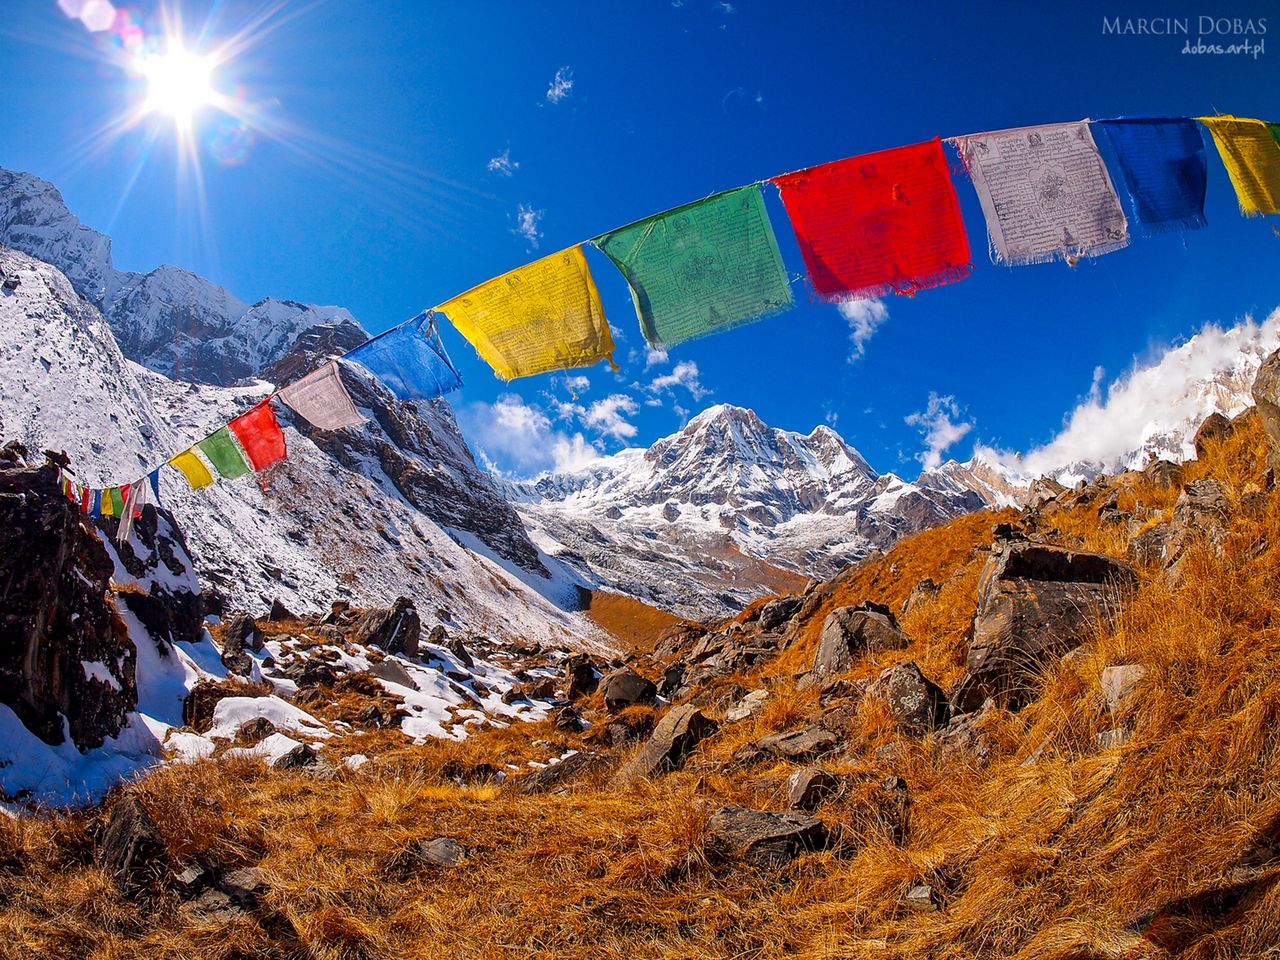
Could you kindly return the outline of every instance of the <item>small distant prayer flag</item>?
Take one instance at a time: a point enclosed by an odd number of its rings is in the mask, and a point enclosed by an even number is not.
[[[356,408],[342,382],[337,362],[331,361],[299,380],[280,389],[278,395],[287,406],[317,429],[335,430],[361,423],[365,419]]]
[[[260,471],[285,458],[287,454],[285,438],[272,409],[269,396],[244,414],[230,421],[228,428],[239,441],[255,471]]]
[[[92,491],[92,500],[89,512],[91,516],[96,518],[102,516],[102,491],[96,489]]]
[[[118,487],[111,487],[108,492],[110,497],[111,511],[109,515],[117,517],[123,517],[124,513],[124,499],[127,492],[128,484],[124,488]]]
[[[431,400],[458,389],[462,383],[439,338],[432,318],[427,311],[373,339],[346,355],[345,360],[359,365],[367,370],[400,400]],[[325,410],[312,409],[319,416],[335,416],[345,426],[364,421],[343,388],[337,366],[333,364],[328,381],[316,381],[302,399],[314,409],[321,398],[326,405]],[[281,391],[282,398],[308,420],[315,423],[307,412],[295,406],[296,395],[285,396],[285,391]],[[306,384],[309,377],[285,390]]]
[[[92,503],[92,496],[93,492],[89,487],[84,487],[81,491],[80,509],[82,513],[89,513]]]
[[[1246,216],[1280,213],[1280,145],[1272,131],[1272,126],[1259,120],[1225,115],[1199,118],[1209,129],[1236,192],[1242,214]]]
[[[1101,255],[1127,246],[1129,239],[1127,220],[1086,121],[1009,129],[960,137],[954,140],[982,204],[994,260],[1016,265],[1044,262],[1060,257],[1070,262],[1080,257]]]
[[[192,447],[170,459],[168,463],[182,473],[193,490],[198,490],[213,483],[213,476]]]
[[[940,139],[834,162],[774,178],[794,230],[815,292],[825,300],[879,297],[891,291],[905,294],[966,278],[972,269],[969,245]]]
[[[599,295],[580,244],[551,255],[479,285],[438,307],[503,380],[593,364],[603,358],[611,361],[614,345]]]
[[[250,465],[237,446],[229,429],[225,426],[196,444],[223,478],[234,479],[244,475],[250,471]]]
[[[147,476],[155,499],[156,505],[160,505],[160,498],[159,477],[160,469],[158,466]]]
[[[1095,122],[1113,150],[1125,189],[1129,214],[1147,234],[1204,227],[1206,223],[1204,212],[1207,176],[1205,151],[1201,133],[1194,120],[1174,118],[1133,118]]]
[[[791,307],[793,300],[788,278],[759,187],[754,185],[719,194],[645,219],[597,238],[594,242],[615,263],[627,279],[644,337],[654,347],[665,347],[748,323]]]

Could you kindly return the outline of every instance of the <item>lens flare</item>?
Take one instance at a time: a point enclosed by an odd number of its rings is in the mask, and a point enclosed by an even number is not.
[[[202,107],[216,103],[217,94],[213,84],[215,65],[212,59],[187,50],[180,41],[171,40],[168,49],[162,53],[145,54],[138,59],[137,68],[147,82],[147,94],[143,106],[144,111],[163,113],[178,121],[187,122]]]

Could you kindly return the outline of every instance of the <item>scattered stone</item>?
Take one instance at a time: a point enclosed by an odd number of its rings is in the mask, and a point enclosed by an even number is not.
[[[1151,462],[1142,471],[1144,477],[1155,486],[1164,487],[1176,487],[1181,483],[1182,469],[1180,465],[1166,459],[1158,459]]]
[[[463,642],[462,638],[456,636],[447,639],[443,646],[462,664],[469,669],[474,668],[474,661],[472,656]],[[436,628],[440,630],[443,637],[443,627],[433,628],[432,634],[434,635]]]
[[[585,654],[576,654],[566,659],[563,664],[564,678],[567,699],[573,700],[593,694],[599,686],[599,680],[590,657]]]
[[[776,631],[788,625],[803,604],[805,598],[798,596],[786,596],[770,601],[760,608],[758,615],[758,624],[761,631]]]
[[[758,689],[748,693],[740,699],[726,711],[724,718],[726,722],[735,723],[748,719],[756,713],[770,698],[768,690]]]
[[[527,688],[529,698],[537,700],[549,700],[554,699],[556,691],[556,682],[554,678],[548,677],[539,677],[532,680]]]
[[[505,778],[505,772],[486,762],[469,764],[457,759],[450,759],[443,764],[439,772],[440,776],[444,779],[450,780],[461,786],[469,786],[501,783]]]
[[[884,670],[871,688],[887,700],[892,714],[901,728],[908,732],[918,734],[926,733],[946,724],[950,716],[950,706],[944,692],[925,677],[913,661],[907,661]]]
[[[1083,642],[1096,618],[1116,608],[1136,587],[1136,575],[1130,565],[1105,555],[1081,552],[1024,541],[1004,544],[994,550],[982,573],[966,671],[952,699],[957,713],[976,709],[988,698],[1015,709],[1034,697],[1040,673],[1053,661]]]
[[[229,897],[233,904],[243,909],[253,909],[269,889],[263,871],[256,867],[245,867],[230,872],[224,875],[218,886],[222,893]]]
[[[580,715],[572,706],[566,705],[554,710],[551,716],[554,729],[558,731],[576,733],[581,731],[585,725]]]
[[[819,766],[808,766],[795,771],[790,776],[787,782],[788,805],[793,808],[812,811],[823,801],[836,793],[841,785],[841,780],[829,771]]]
[[[1129,542],[1130,554],[1135,562],[1144,565],[1163,564],[1167,545],[1173,527],[1168,523],[1160,523],[1132,537]]]
[[[658,694],[668,699],[672,699],[683,685],[685,676],[685,665],[679,661],[666,667],[656,685]]]
[[[931,886],[924,884],[911,886],[906,895],[905,902],[912,911],[925,913],[938,911],[940,907],[940,900]]]
[[[986,720],[997,708],[993,699],[987,699],[977,711],[955,717],[938,734],[938,746],[943,757],[964,754],[978,767],[985,766],[996,752],[997,745],[985,728]]]
[[[169,873],[168,853],[154,821],[138,799],[133,796],[125,796],[118,801],[112,810],[97,853],[97,862],[112,878],[123,894],[132,898],[157,888]]]
[[[941,588],[932,578],[925,578],[916,584],[902,606],[902,615],[906,614],[917,607],[935,598]]]
[[[839,700],[851,699],[855,700],[860,699],[866,692],[870,684],[868,679],[851,680],[843,678],[826,683],[822,686],[819,693],[819,704],[825,707]]]
[[[520,684],[516,684],[503,691],[500,698],[502,703],[509,705],[529,701],[524,687]]]
[[[376,645],[388,653],[402,653],[410,658],[418,656],[421,628],[421,622],[413,602],[405,597],[399,597],[390,608],[376,608],[369,610],[352,624],[350,635],[355,642],[367,645]]]
[[[758,739],[741,747],[733,754],[732,762],[735,767],[748,766],[770,757],[784,759],[796,762],[806,762],[833,752],[840,745],[840,741],[831,731],[821,727],[814,726],[807,728],[769,735]]]
[[[809,684],[851,669],[862,655],[905,649],[911,642],[899,629],[892,614],[885,608],[878,605],[864,604],[834,609],[825,619],[812,669],[807,679]]]
[[[674,707],[664,715],[647,744],[614,778],[614,784],[620,786],[641,779],[653,777],[665,772],[680,768],[699,742],[717,731],[718,725],[706,717],[695,707],[688,704]]]
[[[260,652],[263,648],[263,637],[261,629],[253,618],[244,613],[237,613],[229,621],[225,630],[222,656],[224,664],[233,669],[227,662],[228,658],[242,655],[246,651]],[[240,673],[248,673],[246,669],[234,671]]]
[[[274,598],[267,619],[272,622],[289,621],[295,621],[300,619],[288,609],[279,598]]]
[[[318,761],[318,755],[316,750],[308,744],[303,742],[275,760],[272,764],[273,769],[280,770],[286,770],[299,769],[316,765]]]
[[[1252,389],[1252,394],[1269,446],[1269,463],[1273,471],[1280,474],[1280,349],[1267,357],[1256,376]]]
[[[368,671],[372,676],[384,681],[414,690],[420,690],[418,683],[401,663],[393,659],[385,659],[371,666]]]
[[[1063,494],[1068,492],[1068,488],[1052,478],[1042,476],[1032,482],[1029,488],[1027,506],[1033,510],[1042,508],[1049,503],[1055,500]]]
[[[236,735],[237,742],[249,744],[255,744],[278,732],[274,723],[265,717],[260,716],[245,721],[237,728]]]
[[[1113,716],[1146,674],[1146,668],[1138,664],[1111,665],[1103,670],[1101,677],[1101,687],[1110,712]]]
[[[1194,436],[1193,443],[1196,453],[1197,459],[1204,459],[1210,444],[1214,444],[1223,440],[1230,436],[1234,429],[1231,421],[1221,413],[1214,412],[1201,423]]]
[[[599,687],[605,702],[606,708],[614,714],[636,704],[654,704],[657,691],[654,683],[628,668],[622,668],[607,675],[601,682]]]
[[[824,849],[827,843],[827,833],[821,821],[806,814],[795,812],[780,813],[750,810],[742,807],[727,806],[715,811],[708,823],[707,851],[714,859],[740,861],[754,867],[766,869],[782,866],[805,852]]]
[[[1163,555],[1168,577],[1174,583],[1180,578],[1182,565],[1188,548],[1194,542],[1203,541],[1213,546],[1220,546],[1224,539],[1229,513],[1229,504],[1221,484],[1211,479],[1200,479],[1187,484],[1183,489],[1175,505],[1173,518],[1163,549]]]
[[[518,791],[523,794],[534,794],[555,792],[607,765],[607,759],[603,754],[581,751],[552,763],[521,778],[518,783]]]
[[[227,697],[265,696],[267,691],[263,688],[250,686],[239,681],[219,682],[208,680],[200,680],[188,693],[183,703],[182,723],[199,733],[204,733],[212,728],[214,711],[218,702]]]

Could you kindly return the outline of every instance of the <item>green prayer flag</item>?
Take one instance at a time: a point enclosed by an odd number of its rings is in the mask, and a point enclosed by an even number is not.
[[[1280,143],[1280,123],[1269,123],[1268,125],[1271,133],[1278,143]]]
[[[755,185],[726,192],[653,216],[598,238],[594,243],[616,264],[628,281],[643,334],[650,344],[659,348],[732,328],[791,307],[791,289],[760,189]]]
[[[122,518],[124,513],[124,499],[120,487],[114,487],[109,489],[109,493],[113,509],[113,517]]]
[[[234,479],[249,472],[251,467],[235,443],[229,430],[225,426],[197,444],[217,470],[220,475],[227,479]]]

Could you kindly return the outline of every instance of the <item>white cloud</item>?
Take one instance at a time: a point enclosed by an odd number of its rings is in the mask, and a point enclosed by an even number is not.
[[[625,442],[635,437],[638,429],[626,417],[635,414],[640,407],[630,395],[618,393],[593,403],[582,416],[582,422],[589,428],[620,442]]]
[[[865,355],[866,343],[888,318],[888,307],[879,299],[856,299],[837,303],[838,310],[849,326],[850,353],[848,359],[850,363],[855,362]]]
[[[667,351],[650,346],[646,346],[645,362],[644,366],[646,371],[656,365],[662,365],[669,362],[669,357]]]
[[[1054,472],[1075,463],[1096,464],[1110,471],[1142,464],[1123,462],[1126,456],[1160,435],[1181,434],[1190,440],[1198,423],[1215,410],[1230,416],[1239,412],[1262,360],[1280,346],[1280,310],[1276,310],[1260,324],[1248,317],[1227,330],[1211,323],[1182,345],[1168,349],[1144,364],[1136,359],[1132,367],[1103,390],[1101,368],[1095,370],[1089,392],[1065,418],[1062,430],[1051,440],[1020,457],[996,454],[1009,463],[1016,463],[1032,477]],[[1193,456],[1193,450],[1184,448],[1183,456]]]
[[[468,440],[476,447],[481,459],[497,471],[527,476],[546,470],[564,471],[579,468],[599,458],[600,452],[579,433],[570,434],[555,429],[549,417],[539,406],[526,403],[519,395],[503,394],[492,404],[479,402],[468,405],[462,412]],[[508,469],[498,470],[495,464],[502,461]]]
[[[736,8],[733,3],[729,2],[726,0],[719,0],[713,5],[713,9],[717,10],[725,15],[731,15],[736,12]]]
[[[511,177],[515,171],[519,169],[520,163],[511,159],[509,146],[500,154],[494,157],[490,158],[487,164],[487,170],[505,177]]]
[[[534,209],[531,205],[522,203],[517,206],[516,226],[512,232],[521,237],[534,249],[538,249],[539,241],[543,235],[539,228],[544,211]]]
[[[564,379],[565,386],[573,393],[580,393],[587,392],[591,385],[588,377],[584,375],[567,375]]]
[[[554,105],[559,103],[564,99],[570,96],[574,83],[571,70],[567,65],[558,69],[546,92],[546,100]]]
[[[662,393],[674,395],[677,387],[683,387],[694,400],[700,400],[711,392],[700,383],[699,372],[696,362],[690,361],[682,361],[675,366],[670,373],[658,376],[645,387],[646,391],[655,396]]]
[[[926,449],[915,456],[926,470],[936,469],[942,462],[942,456],[945,451],[969,433],[973,426],[971,422],[962,422],[960,409],[953,396],[943,396],[930,392],[926,410],[914,412],[905,418],[906,423],[917,428],[923,436]]]

